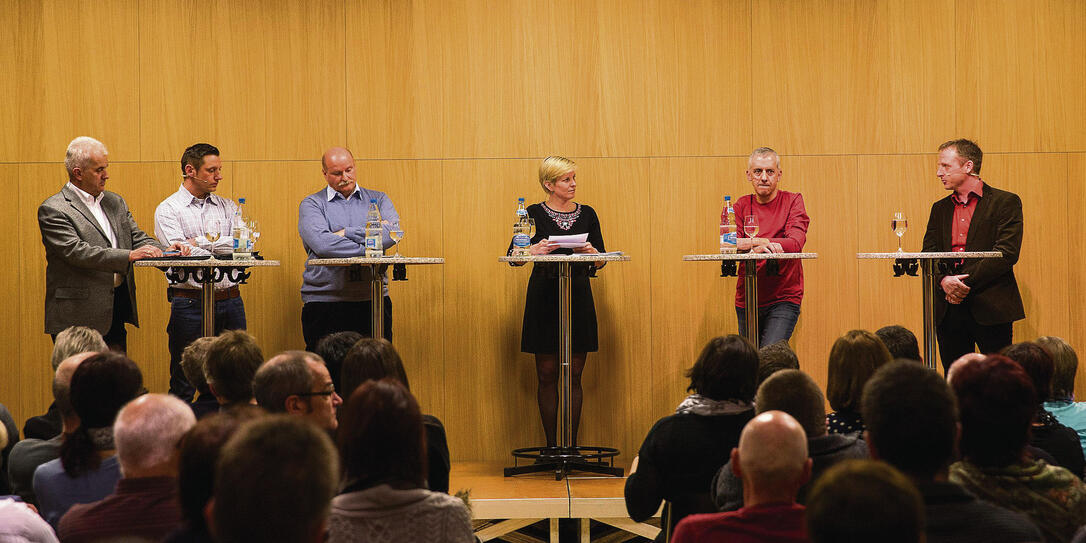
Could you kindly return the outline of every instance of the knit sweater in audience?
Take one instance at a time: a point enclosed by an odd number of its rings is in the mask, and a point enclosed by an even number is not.
[[[809,489],[823,472],[838,462],[849,459],[864,459],[869,457],[866,442],[853,435],[828,434],[808,439],[808,454],[812,461],[812,469],[809,481],[800,488],[796,502],[803,504]],[[743,507],[743,492],[742,481],[734,475],[730,461],[719,469],[711,485],[711,497],[715,506],[721,511],[733,511]]]
[[[1086,402],[1074,402],[1068,399],[1048,402],[1044,403],[1044,409],[1049,412],[1062,424],[1074,430],[1077,434],[1079,438],[1081,447],[1086,451]]]
[[[766,504],[742,508],[737,511],[708,514],[697,514],[688,516],[679,523],[671,539],[671,543],[804,543],[808,541],[805,525],[805,506],[790,502],[789,504]]]
[[[956,484],[948,482],[922,482],[917,485],[925,504],[925,521],[926,543],[1018,543],[1037,542],[1042,540],[1042,534],[1026,515],[1003,508],[977,498]]]
[[[38,509],[44,519],[56,528],[62,516],[75,504],[95,502],[111,494],[121,477],[119,462],[115,455],[102,460],[98,469],[83,474],[75,478],[69,477],[62,467],[60,459],[53,460],[39,466],[35,472],[33,480],[34,492],[38,501]]]
[[[142,540],[159,541],[179,527],[182,521],[178,492],[177,478],[172,477],[143,477],[139,478],[123,478],[118,482],[114,493],[99,501],[92,503],[75,505],[61,518],[57,532],[61,540],[67,543],[91,543],[102,540]]]
[[[963,459],[950,467],[950,480],[976,496],[995,504],[1027,515],[1041,531],[1047,542],[1066,542],[1072,538],[1079,526],[1086,524],[1086,487],[1081,480],[1065,468],[1050,465],[1040,460],[1028,460],[1018,464],[996,468],[981,468]]]
[[[353,543],[357,542],[390,543],[425,541],[435,543],[471,543],[475,540],[472,530],[470,513],[464,503],[458,498],[446,494],[425,489],[398,489],[386,484],[340,495],[334,498],[331,505],[329,543]]]

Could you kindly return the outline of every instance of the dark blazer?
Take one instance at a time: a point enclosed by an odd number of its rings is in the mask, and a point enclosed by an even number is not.
[[[975,321],[984,326],[1011,322],[1024,318],[1024,308],[1012,267],[1018,261],[1023,235],[1022,201],[1016,194],[998,189],[983,182],[982,196],[978,202],[967,235],[965,251],[1001,251],[1004,258],[982,259],[966,259],[961,273],[970,275],[962,281],[971,289],[964,302],[968,306]],[[951,251],[951,226],[955,205],[951,196],[936,201],[932,206],[923,243],[923,252]],[[935,294],[936,322],[941,321],[948,307],[943,291],[937,288]]]
[[[60,192],[46,199],[38,208],[38,222],[46,252],[45,333],[55,334],[70,326],[81,325],[94,328],[104,335],[110,330],[113,316],[114,273],[128,276],[126,283],[132,309],[128,322],[138,326],[136,307],[135,284],[128,257],[131,250],[147,245],[163,246],[137,226],[123,198],[112,192],[105,191],[101,205],[117,240],[118,247],[111,247],[108,239],[89,209],[72,189],[65,185]]]

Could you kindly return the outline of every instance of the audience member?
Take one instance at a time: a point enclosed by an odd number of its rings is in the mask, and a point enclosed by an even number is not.
[[[183,526],[164,540],[168,543],[213,543],[204,515],[204,510],[213,495],[215,466],[225,442],[244,424],[264,416],[266,412],[257,406],[240,405],[219,413],[214,413],[200,420],[182,439],[180,445],[179,476],[179,497],[183,520]]]
[[[272,413],[285,413],[301,416],[328,432],[334,432],[338,424],[336,412],[342,402],[335,390],[327,368],[319,356],[305,351],[287,351],[273,357],[258,369],[253,380],[253,392],[258,405]]]
[[[33,477],[37,467],[59,457],[60,449],[65,435],[72,433],[79,425],[79,419],[71,405],[70,386],[72,375],[79,364],[97,353],[93,352],[84,352],[67,358],[57,367],[52,387],[56,409],[61,417],[63,433],[47,440],[31,438],[20,441],[13,449],[9,457],[8,472],[13,492],[26,502],[36,504],[37,500],[33,490]]]
[[[868,458],[867,444],[857,435],[829,434],[827,430],[824,398],[820,389],[811,377],[799,370],[784,370],[774,374],[759,387],[755,397],[756,412],[778,411],[786,413],[796,419],[805,432],[808,453],[813,462],[810,480],[800,488],[796,498],[799,503],[805,503],[807,491],[822,473],[832,465],[843,460]],[[742,479],[736,476],[729,462],[719,469],[713,481],[711,495],[714,503],[720,511],[732,511],[744,506]]]
[[[752,401],[755,393],[758,364],[758,352],[748,340],[738,335],[715,338],[708,343],[687,375],[691,381],[687,391],[694,392],[678,406],[675,414],[662,418],[651,428],[630,468],[624,492],[627,511],[634,521],[643,522],[655,514],[664,499],[671,504],[666,508],[658,541],[663,541],[681,519],[689,514],[714,512],[715,508],[709,496],[709,490],[714,475],[729,458],[731,451],[738,443],[741,430],[754,415]]]
[[[242,330],[228,330],[219,335],[209,347],[205,364],[205,374],[209,387],[221,406],[228,406],[253,403],[252,381],[257,370],[264,360],[262,352],[252,336]]]
[[[336,392],[342,396],[348,396],[350,391],[345,391],[341,386],[341,369],[343,360],[355,343],[364,337],[361,333],[354,331],[343,331],[327,335],[318,342],[315,348],[315,353],[323,359],[334,384]]]
[[[272,415],[243,425],[224,445],[216,467],[214,495],[208,520],[215,540],[219,543],[277,542],[288,543],[319,543],[324,541],[331,499],[335,495],[340,471],[336,450],[328,435],[308,422],[289,415]]]
[[[924,510],[921,496],[910,480],[887,463],[871,460],[849,460],[831,467],[812,488],[806,508],[806,523],[808,536],[813,543],[875,542],[882,543],[918,543],[924,540]]]
[[[198,420],[210,414],[218,412],[220,407],[217,399],[211,391],[206,378],[206,366],[207,354],[216,337],[199,337],[183,349],[181,356],[180,365],[186,381],[196,390],[196,395],[190,406]]]
[[[1061,423],[1075,430],[1079,437],[1082,448],[1086,451],[1086,404],[1074,401],[1074,385],[1078,362],[1077,354],[1071,346],[1061,338],[1050,336],[1045,336],[1038,339],[1037,343],[1051,354],[1054,364],[1051,398],[1044,405],[1044,409],[1051,413]]]
[[[1031,423],[1036,411],[1036,394],[1032,381],[1020,365],[1001,355],[990,355],[982,359],[965,364],[956,370],[951,384],[959,403],[961,422],[960,460],[950,466],[950,480],[980,498],[1029,516],[1048,541],[1068,541],[1079,527],[1086,523],[1086,485],[1067,469],[1030,458],[1025,452]]]
[[[925,503],[925,529],[927,543],[959,543],[1032,542],[1041,541],[1041,534],[1027,517],[978,499],[959,486],[948,481],[948,468],[957,451],[959,434],[957,402],[947,383],[936,372],[910,360],[893,362],[879,369],[866,385],[863,393],[862,412],[867,427],[866,440],[874,458],[886,461],[909,477],[916,486]]]
[[[833,411],[827,417],[828,432],[840,434],[859,434],[863,432],[864,426],[860,410],[860,404],[863,387],[872,374],[881,366],[892,360],[890,353],[879,338],[867,330],[852,330],[834,342],[829,356],[827,386],[826,396]]]
[[[422,418],[417,402],[406,388],[392,378],[379,381],[368,381],[354,391],[343,409],[343,424],[338,435],[338,445],[346,476],[343,493],[333,499],[330,520],[330,542],[337,543],[376,541],[419,541],[469,543],[474,541],[470,514],[462,501],[448,494],[426,490],[426,464]]]
[[[15,543],[57,543],[58,540],[52,528],[28,505],[11,498],[0,499],[0,541]]]
[[[356,342],[343,360],[342,369],[344,390],[349,394],[366,381],[393,378],[410,391],[407,375],[399,355],[391,343],[383,338],[372,338],[364,337]],[[449,487],[449,475],[451,467],[450,457],[445,430],[442,423],[436,416],[422,414],[426,435],[427,479],[428,489],[448,493]]]
[[[742,431],[738,448],[731,451],[729,466],[735,476],[741,480],[744,506],[739,511],[708,514],[696,514],[685,517],[677,526],[672,541],[676,543],[697,542],[759,543],[764,542],[807,542],[804,521],[804,506],[795,502],[798,489],[810,479],[812,462],[808,455],[806,434],[801,424],[785,412],[769,410],[761,413],[749,422]]]
[[[904,327],[899,325],[890,325],[879,329],[874,333],[883,343],[887,348],[891,355],[892,359],[906,359],[914,361],[923,362],[923,359],[920,353],[918,341],[916,337],[911,331]]]
[[[1031,424],[1030,444],[1047,452],[1055,458],[1057,464],[1068,469],[1082,479],[1086,462],[1078,435],[1074,430],[1063,425],[1050,413],[1044,409],[1043,404],[1051,395],[1051,384],[1054,371],[1054,365],[1051,355],[1037,343],[1021,342],[1004,348],[1000,353],[1019,364],[1030,378],[1034,386],[1037,401],[1034,418]]]
[[[757,376],[757,382],[759,386],[770,376],[778,371],[790,369],[797,370],[800,368],[798,358],[789,345],[787,341],[783,340],[772,344],[764,346],[759,349],[759,366]]]
[[[112,494],[97,502],[75,505],[61,518],[57,534],[66,543],[94,542],[104,540],[141,540],[158,541],[181,526],[181,513],[178,498],[178,483],[179,443],[182,437],[196,422],[195,416],[187,403],[175,397],[163,394],[149,394],[134,400],[121,409],[113,426],[114,439],[123,477]]]
[[[70,326],[57,334],[51,356],[51,365],[55,373],[61,362],[77,354],[91,352],[102,352],[108,349],[102,335],[96,330],[83,326]],[[50,405],[45,414],[32,417],[26,420],[23,430],[24,437],[28,439],[35,439],[48,440],[60,435],[62,428],[61,416],[55,402]]]
[[[111,493],[121,476],[118,460],[116,456],[112,426],[116,415],[125,404],[143,392],[142,376],[138,367],[123,354],[109,351],[94,354],[79,364],[72,375],[70,387],[70,401],[80,424],[70,433],[65,434],[58,459],[47,462],[38,467],[33,476],[33,488],[42,517],[54,527],[73,504],[97,501]]]

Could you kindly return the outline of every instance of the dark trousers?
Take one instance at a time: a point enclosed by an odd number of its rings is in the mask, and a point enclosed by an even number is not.
[[[113,314],[111,327],[103,337],[106,344],[111,350],[123,353],[127,353],[127,341],[126,320],[130,319],[132,315],[132,308],[126,279],[122,284],[114,289]]]
[[[951,364],[963,355],[974,352],[974,346],[983,354],[996,353],[1003,348],[1012,344],[1013,322],[990,325],[981,325],[975,321],[968,306],[964,304],[949,304],[946,313],[936,327],[939,353],[945,374]]]
[[[328,334],[344,331],[356,331],[367,337],[373,337],[371,319],[371,301],[345,301],[341,302],[308,302],[303,305],[301,317],[306,351],[315,352],[317,343]],[[390,297],[385,296],[383,305],[384,321],[383,337],[392,342],[392,305]]]
[[[171,313],[167,328],[170,357],[170,380],[169,393],[187,402],[191,402],[195,394],[195,390],[185,377],[180,364],[182,353],[187,346],[203,335],[202,299],[198,298],[190,298],[175,296],[171,301]],[[225,330],[244,330],[247,326],[243,300],[239,297],[215,301],[215,335]]]

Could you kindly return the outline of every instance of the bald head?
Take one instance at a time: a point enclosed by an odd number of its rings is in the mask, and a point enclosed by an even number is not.
[[[157,476],[176,476],[178,459],[179,444],[182,437],[196,422],[192,409],[180,399],[166,394],[145,394],[128,403],[121,409],[113,426],[118,458],[125,478]]]
[[[772,496],[774,500],[793,500],[800,486],[805,483],[809,475],[810,465],[808,454],[806,433],[800,424],[791,416],[781,411],[768,411],[758,415],[745,426],[741,435],[738,449],[733,449],[731,465],[743,482],[745,496],[744,503],[749,506],[768,500],[758,498]],[[748,493],[752,495],[753,500],[748,500]]]
[[[975,353],[968,353],[960,357],[952,363],[947,372],[946,378],[948,383],[952,381],[954,374],[962,368],[969,364],[979,360],[982,360],[987,356],[983,354],[973,352]]]
[[[348,149],[340,147],[335,147],[326,151],[322,157],[322,170],[329,187],[345,197],[349,197],[356,190],[355,177],[355,159]]]

